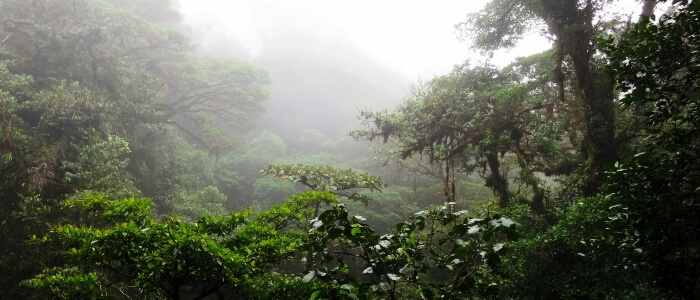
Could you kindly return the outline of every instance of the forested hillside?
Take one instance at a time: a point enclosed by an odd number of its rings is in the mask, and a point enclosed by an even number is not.
[[[269,27],[269,46],[256,58],[240,55],[239,44],[218,52],[197,49],[195,32],[184,24],[176,2],[165,0],[17,0],[0,2],[0,299],[697,299],[700,295],[700,142],[700,1],[644,1],[641,15],[611,11],[612,0],[494,0],[455,26],[472,51],[489,58],[495,51],[512,48],[526,35],[537,31],[552,40],[552,49],[498,66],[480,61],[455,62],[453,71],[416,83],[393,109],[355,111],[357,104],[392,96],[403,80],[329,35],[305,35],[299,28]],[[363,124],[352,131],[345,121],[355,113]]]

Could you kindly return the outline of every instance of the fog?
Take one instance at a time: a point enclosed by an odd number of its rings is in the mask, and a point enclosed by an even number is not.
[[[215,0],[179,0],[178,5],[191,38],[203,54],[248,60],[268,71],[272,77],[271,97],[267,105],[267,112],[258,124],[262,128],[276,132],[289,141],[308,129],[316,129],[331,137],[342,135],[358,124],[357,111],[365,109],[375,110],[387,108],[399,103],[412,84],[449,72],[454,65],[469,60],[475,63],[487,62],[503,66],[517,57],[541,52],[551,46],[551,42],[539,33],[527,38],[516,48],[497,52],[491,57],[485,57],[470,49],[468,42],[460,41],[454,25],[465,20],[468,13],[479,11],[488,2],[484,0],[472,1],[373,1],[363,0],[348,2],[315,0],[297,1],[268,0],[264,1],[248,0],[227,1]],[[639,6],[632,1],[621,6]]]

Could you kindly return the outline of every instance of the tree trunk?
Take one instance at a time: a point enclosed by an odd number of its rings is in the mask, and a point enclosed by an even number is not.
[[[582,191],[585,196],[591,196],[597,193],[604,180],[603,166],[614,163],[617,159],[617,147],[615,137],[615,118],[613,96],[613,83],[611,78],[600,69],[592,68],[590,63],[591,59],[590,51],[586,49],[583,41],[578,41],[576,47],[571,47],[570,52],[574,65],[577,83],[583,97],[583,109],[585,124],[584,140],[582,144],[582,152],[587,154],[587,161],[583,169]]]
[[[652,15],[658,3],[658,1],[648,0],[644,0],[642,11],[639,17],[639,21],[642,21],[643,17]]]
[[[487,177],[486,184],[493,192],[499,199],[499,207],[504,208],[508,205],[510,200],[511,194],[508,188],[508,182],[506,178],[501,175],[500,170],[500,163],[498,157],[496,153],[492,153],[486,155],[487,162],[489,170],[491,174]]]
[[[614,163],[617,159],[617,146],[615,138],[614,87],[612,79],[599,67],[592,65],[592,58],[596,51],[594,29],[592,24],[594,12],[593,4],[591,0],[586,1],[586,5],[579,7],[579,1],[573,0],[540,0],[540,13],[543,20],[548,20],[549,29],[557,38],[564,53],[570,57],[573,63],[577,86],[581,93],[584,119],[584,139],[581,147],[581,152],[586,162],[582,169],[581,180],[582,192],[584,196],[590,196],[597,193],[604,180],[603,166]]]
[[[445,165],[443,177],[443,178],[445,202],[447,205],[447,203],[456,202],[455,198],[454,189],[451,187],[455,185],[454,184],[453,180],[450,179],[451,165],[450,166],[451,160],[452,159],[448,159],[444,161]]]

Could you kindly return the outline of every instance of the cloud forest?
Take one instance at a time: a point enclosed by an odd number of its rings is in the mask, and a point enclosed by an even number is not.
[[[486,59],[453,62],[453,70],[427,78],[406,78],[383,65],[309,15],[287,12],[288,20],[303,20],[303,27],[270,22],[254,56],[236,38],[202,41],[203,30],[185,22],[177,0],[4,0],[0,6],[0,299],[700,299],[700,17],[700,0],[636,1],[642,12],[612,10],[613,0],[491,0],[453,26],[459,39],[466,41],[463,50]],[[531,34],[545,35],[552,47],[498,66],[487,58],[499,51],[510,51]],[[280,14],[261,9],[251,16],[274,21]]]

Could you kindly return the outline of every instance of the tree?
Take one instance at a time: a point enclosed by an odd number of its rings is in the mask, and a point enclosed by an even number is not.
[[[700,283],[695,270],[700,266],[700,230],[700,200],[696,183],[700,181],[700,167],[696,158],[700,152],[700,110],[698,110],[700,86],[700,42],[695,34],[700,27],[700,3],[696,1],[673,1],[678,7],[675,12],[660,17],[658,24],[653,23],[651,18],[644,18],[630,33],[629,38],[615,42],[611,39],[602,41],[612,60],[609,70],[616,75],[619,88],[625,93],[622,101],[627,107],[640,106],[644,109],[645,123],[644,142],[635,156],[611,172],[612,183],[609,189],[614,200],[624,211],[618,211],[617,217],[624,217],[621,222],[628,236],[619,243],[629,260],[643,265],[643,270],[649,270],[651,277],[662,291],[683,298],[693,298],[698,296]],[[635,250],[643,254],[637,256],[631,255]]]
[[[58,82],[46,88],[37,89],[38,83],[29,76],[10,73],[4,64],[0,64],[2,98],[0,102],[0,131],[3,135],[0,151],[0,193],[3,222],[0,233],[0,250],[6,259],[0,260],[0,268],[5,275],[0,277],[3,286],[11,287],[0,292],[12,298],[19,297],[16,287],[19,280],[26,278],[38,267],[52,250],[39,251],[23,242],[33,234],[43,232],[48,224],[64,217],[56,209],[65,198],[85,190],[99,191],[114,196],[124,196],[136,192],[126,168],[130,150],[126,141],[108,128],[114,121],[108,99],[76,83]]]
[[[583,195],[590,196],[597,193],[605,178],[603,167],[613,165],[618,159],[619,146],[616,137],[615,101],[613,80],[604,70],[604,64],[600,63],[596,51],[601,50],[596,40],[603,31],[604,22],[598,23],[596,15],[601,12],[608,1],[548,0],[530,0],[526,1],[504,0],[496,0],[490,2],[483,11],[470,15],[469,20],[460,26],[468,36],[474,37],[474,47],[487,51],[514,46],[525,32],[539,23],[544,25],[548,33],[553,36],[555,43],[553,59],[555,63],[554,71],[560,86],[560,101],[572,101],[577,99],[566,99],[564,92],[564,67],[567,62],[571,64],[583,114],[583,134],[579,152],[585,162],[580,172],[581,176],[580,181]],[[651,0],[644,13],[654,9]]]
[[[698,296],[697,266],[700,262],[698,234],[700,210],[697,191],[698,173],[697,161],[700,113],[697,108],[700,70],[697,66],[699,44],[694,35],[700,25],[700,6],[697,1],[689,2],[679,1],[677,11],[654,22],[654,17],[645,17],[624,36],[601,39],[600,44],[612,60],[608,68],[623,93],[622,103],[626,108],[641,111],[644,118],[640,144],[607,174],[609,178],[599,196],[581,199],[567,211],[563,219],[555,226],[543,233],[531,235],[512,245],[518,250],[511,261],[513,289],[521,292],[513,297],[558,298],[639,298],[692,299]]]
[[[455,172],[471,173],[477,171],[485,177],[486,185],[492,189],[501,207],[506,207],[514,195],[509,186],[510,167],[504,164],[506,153],[519,169],[518,179],[523,185],[532,189],[533,193],[531,204],[536,211],[544,213],[545,190],[534,172],[565,173],[553,166],[555,161],[562,160],[566,153],[566,148],[556,146],[564,141],[565,131],[559,124],[551,98],[547,81],[529,80],[517,73],[528,69],[525,63],[519,70],[516,63],[508,69],[502,71],[489,66],[473,67],[466,65],[456,67],[452,73],[434,79],[417,88],[401,107],[394,114],[365,112],[361,115],[369,129],[355,132],[356,137],[370,140],[383,139],[385,143],[392,137],[397,138],[400,149],[396,151],[403,160],[415,154],[425,155],[433,162],[439,162],[442,166],[442,174],[446,203],[455,202]]]
[[[262,110],[262,101],[268,97],[264,87],[269,80],[265,72],[244,62],[197,57],[191,53],[188,39],[171,27],[178,15],[166,1],[21,0],[0,2],[0,73],[2,77],[0,111],[0,171],[3,227],[0,231],[2,254],[14,260],[0,260],[0,268],[17,272],[3,272],[2,285],[12,287],[48,257],[23,243],[27,236],[43,232],[48,224],[67,218],[59,209],[65,200],[87,191],[98,192],[112,197],[153,196],[160,208],[169,208],[163,199],[199,202],[203,196],[222,196],[214,187],[213,177],[203,174],[183,176],[179,170],[194,169],[195,161],[182,162],[178,157],[199,151],[182,145],[182,134],[189,135],[190,141],[198,142],[215,156],[216,149],[228,146],[214,128],[223,124],[217,117],[224,117],[232,124],[244,128],[249,118]],[[0,291],[3,298],[18,298],[15,288]],[[193,116],[202,118],[190,122]],[[34,260],[40,263],[24,264]]]
[[[286,204],[274,206],[270,210],[254,216],[247,212],[235,212],[222,217],[203,216],[194,222],[188,222],[174,215],[163,221],[151,218],[150,200],[133,198],[116,201],[97,195],[90,195],[66,203],[66,208],[79,216],[80,223],[57,226],[37,242],[61,244],[66,265],[47,269],[26,284],[35,289],[63,299],[80,298],[106,298],[129,299],[136,297],[178,299],[202,299],[214,296],[229,299],[268,299],[273,296],[288,299],[307,299],[314,291],[323,290],[330,298],[334,289],[324,289],[318,284],[270,272],[271,268],[289,260],[296,259],[299,252],[306,247],[304,236],[315,202],[333,203],[338,200],[328,192],[310,191],[300,195],[292,196]]]
[[[282,179],[300,183],[314,190],[321,191],[328,191],[336,195],[346,197],[354,201],[362,202],[366,206],[370,200],[369,195],[357,193],[358,189],[367,189],[371,191],[381,191],[384,186],[381,178],[365,173],[358,172],[351,169],[345,170],[336,170],[329,166],[279,165],[270,165],[260,173],[264,175],[271,175]]]
[[[150,200],[133,198],[114,201],[99,195],[89,195],[66,203],[65,208],[75,214],[80,223],[55,226],[48,234],[34,242],[60,245],[65,264],[47,269],[25,284],[39,292],[58,298],[120,298],[146,297],[174,299],[202,299],[215,295],[220,298],[268,299],[275,296],[286,299],[331,298],[403,298],[417,291],[425,297],[493,296],[498,290],[497,282],[490,277],[488,269],[498,270],[501,256],[506,250],[502,239],[513,234],[514,222],[497,214],[486,213],[482,218],[468,218],[464,211],[452,213],[445,207],[419,212],[410,221],[397,224],[394,234],[378,235],[366,224],[362,216],[351,216],[329,191],[309,191],[290,197],[287,202],[260,213],[236,212],[221,217],[203,216],[191,223],[173,215],[162,222],[151,217]],[[289,264],[298,260],[302,251],[308,252],[313,268],[300,274]],[[331,205],[330,209],[316,216],[317,203]],[[427,275],[450,279],[434,281]]]
[[[48,84],[53,79],[66,79],[99,90],[121,105],[117,111],[125,124],[156,123],[167,123],[175,126],[212,151],[228,146],[201,138],[202,124],[193,119],[199,112],[211,116],[220,124],[238,125],[245,124],[249,117],[262,111],[262,103],[268,96],[264,86],[270,81],[266,73],[247,63],[230,59],[201,58],[191,54],[189,42],[182,34],[168,27],[164,22],[154,23],[143,17],[154,17],[153,13],[141,12],[140,16],[129,9],[149,10],[147,5],[140,5],[131,1],[90,1],[86,0],[56,1],[45,0],[32,5],[29,1],[15,1],[2,4],[6,22],[1,26],[6,36],[3,42],[2,60],[11,60],[8,68],[14,72],[33,76],[39,84]],[[174,14],[166,7],[160,8],[167,14]]]
[[[398,223],[392,232],[380,236],[365,223],[366,219],[361,216],[350,216],[342,204],[325,211],[312,221],[312,228],[309,234],[311,240],[310,244],[315,253],[313,257],[319,264],[306,275],[322,282],[337,282],[352,295],[362,298],[403,299],[416,295],[425,298],[439,298],[492,297],[498,294],[499,285],[497,276],[500,265],[500,255],[506,251],[503,239],[514,236],[515,222],[498,214],[492,214],[486,209],[481,217],[467,217],[466,211],[452,212],[449,206],[434,207],[417,213],[407,221]]]
[[[33,82],[32,90],[44,90],[47,97],[61,86],[84,90],[84,96],[77,96],[73,109],[86,115],[82,123],[56,124],[56,130],[47,133],[53,135],[72,134],[69,130],[79,127],[101,127],[98,131],[118,136],[129,142],[132,153],[144,154],[140,150],[155,144],[169,142],[160,138],[164,127],[172,126],[199,142],[215,155],[219,148],[228,147],[214,134],[204,134],[212,127],[200,123],[206,120],[225,119],[229,124],[244,125],[250,116],[262,110],[261,102],[268,96],[263,86],[268,80],[266,73],[244,62],[196,57],[189,52],[189,43],[183,35],[165,26],[166,22],[153,23],[141,16],[153,17],[151,4],[138,5],[132,1],[48,1],[22,1],[4,2],[2,7],[3,22],[0,29],[4,37],[0,56],[11,73],[29,76]],[[16,97],[17,110],[4,110],[7,115],[15,114],[18,120],[12,121],[8,119],[4,130],[9,132],[14,127],[40,125],[46,108],[28,98]],[[132,155],[132,164],[138,164],[149,156]],[[52,169],[46,169],[48,173],[61,174]],[[69,119],[70,110],[61,112]],[[138,15],[131,8],[142,9]],[[190,122],[196,116],[203,117]]]
[[[255,193],[257,181],[261,179],[260,171],[270,164],[283,162],[287,157],[287,149],[285,144],[279,136],[271,132],[265,131],[259,133],[256,137],[249,138],[246,143],[240,146],[237,151],[231,151],[223,155],[216,163],[214,169],[215,178],[221,191],[228,196],[227,208],[232,209],[244,209],[249,206],[256,205],[253,200],[263,200],[266,202],[273,199],[268,199],[257,198]],[[288,194],[286,194],[280,199],[285,199]]]

